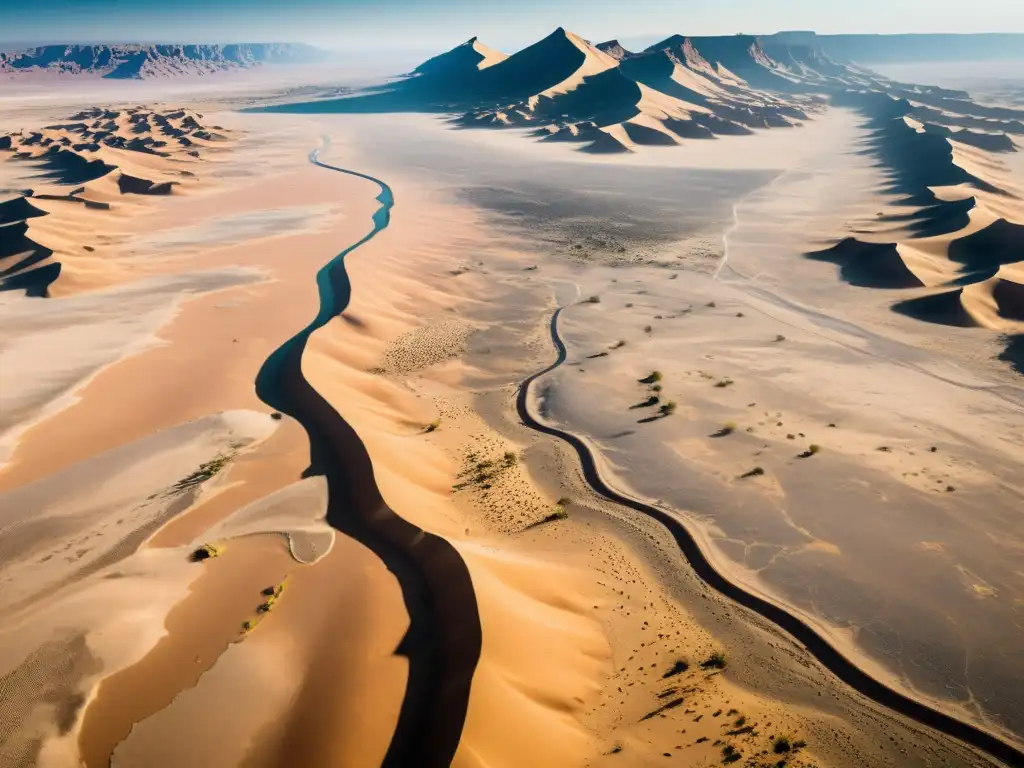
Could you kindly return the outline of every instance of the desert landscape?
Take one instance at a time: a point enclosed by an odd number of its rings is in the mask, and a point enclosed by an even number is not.
[[[1024,50],[1023,36],[663,35],[640,47],[627,34],[599,43],[561,27],[530,44],[504,50],[477,37],[368,83],[345,75],[333,55],[304,43],[82,44],[13,46],[0,61],[0,766],[347,766],[497,768],[594,766],[1024,766],[1024,70],[1002,60]]]

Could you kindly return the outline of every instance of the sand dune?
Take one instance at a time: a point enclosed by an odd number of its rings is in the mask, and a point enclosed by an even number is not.
[[[124,195],[165,196],[186,184],[195,185],[196,172],[184,169],[202,159],[200,149],[217,140],[213,132],[206,131],[195,113],[184,110],[163,113],[134,107],[121,110],[88,109],[70,116],[66,122],[49,125],[41,130],[4,135],[10,154],[0,159],[6,171],[23,186],[18,196],[1,204],[0,217],[4,225],[0,242],[0,291],[23,291],[35,297],[48,296],[56,283],[69,288],[75,280],[75,265],[91,262],[97,245],[77,242],[66,236],[70,228],[89,228],[94,244],[115,219],[127,213]],[[111,211],[111,216],[103,218],[88,215],[87,211]]]
[[[676,35],[638,54],[629,53],[614,41],[596,46],[561,27],[543,39],[507,57],[494,55],[475,38],[422,64],[409,77],[362,95],[314,102],[281,104],[266,110],[277,112],[390,112],[395,111],[462,112],[452,123],[461,127],[530,127],[563,137],[591,132],[574,130],[573,125],[594,123],[604,131],[581,149],[593,153],[623,151],[646,144],[677,144],[686,139],[722,135],[747,135],[752,128],[787,128],[806,120],[823,103],[817,94],[823,82],[840,83],[833,74],[855,78],[854,74],[808,51],[797,75],[768,57],[755,38],[687,38]],[[819,62],[828,76],[812,69]]]
[[[466,73],[474,69],[480,70],[507,59],[507,55],[489,48],[477,39],[473,37],[461,45],[446,52],[432,58],[421,64],[413,71],[413,75],[457,78],[464,77]]]
[[[626,49],[616,40],[610,40],[595,45],[599,50],[611,56],[617,60],[621,61],[634,55],[634,54]]]
[[[870,90],[848,90],[833,97],[834,102],[854,107],[865,116],[871,133],[862,150],[877,160],[886,177],[884,191],[900,213],[879,213],[871,226],[892,225],[896,228],[879,235],[887,240],[867,247],[887,249],[912,276],[896,281],[895,287],[913,288],[916,282],[935,289],[893,304],[894,311],[919,320],[963,328],[981,328],[1010,334],[1018,330],[1016,281],[1000,274],[1004,269],[1015,275],[1024,255],[1024,208],[1019,180],[1014,180],[999,155],[1017,150],[1008,133],[1015,132],[1021,115],[1016,108],[990,108],[974,103],[965,92],[877,81]],[[849,239],[811,258],[821,258],[849,248]],[[845,267],[840,274],[851,279]]]
[[[920,287],[924,284],[908,267],[898,251],[895,243],[866,243],[853,238],[848,238],[827,249],[816,252],[805,254],[810,259],[830,262],[839,266],[842,279],[856,286],[872,288],[893,289]]]

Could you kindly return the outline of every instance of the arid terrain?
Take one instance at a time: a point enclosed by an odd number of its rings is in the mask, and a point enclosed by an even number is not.
[[[109,82],[66,68],[89,87],[60,86],[49,99],[20,84],[0,96],[0,766],[407,766],[477,768],[652,766],[1014,766],[1024,764],[1024,378],[1024,77],[913,80],[930,72],[873,71],[780,39],[669,37],[641,52],[560,30],[509,56],[475,38],[376,88],[297,86],[293,76],[214,80],[199,87]]]

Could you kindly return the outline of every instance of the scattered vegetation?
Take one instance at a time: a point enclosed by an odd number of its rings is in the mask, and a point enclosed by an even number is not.
[[[257,607],[257,612],[263,614],[270,612],[277,601],[280,597],[284,590],[284,583],[268,587],[262,590],[261,594],[267,599]]]
[[[539,521],[527,527],[532,528],[548,523],[567,519],[569,517],[568,512],[561,504],[555,506],[553,511]]]
[[[191,553],[190,558],[191,562],[200,562],[221,555],[225,551],[223,547],[207,543],[203,545]]]
[[[650,325],[646,325],[643,330],[647,333],[651,333],[653,329],[654,328]]]
[[[451,487],[457,492],[471,486],[484,490],[490,489],[495,481],[506,471],[518,463],[520,457],[515,452],[505,451],[500,459],[496,460],[482,459],[474,452],[468,452],[462,471],[457,475],[462,480]]]
[[[799,458],[808,458],[819,453],[821,449],[820,445],[815,444],[811,444],[806,451],[799,454]]]
[[[737,312],[736,315],[736,317],[741,318],[745,316],[743,312]]]
[[[622,347],[626,345],[628,343],[624,340],[619,340],[610,348],[613,349],[617,349]]]
[[[776,343],[777,342],[781,342],[786,341],[786,337],[785,336],[781,334],[777,334],[775,338]]]
[[[663,680],[683,673],[689,669],[689,665],[684,659],[678,659],[673,664],[662,676]]]
[[[724,388],[730,386],[734,383],[732,379],[726,378],[720,380],[716,382],[714,386],[718,388]]]
[[[593,295],[585,300],[585,303],[593,304],[597,304],[601,301],[599,296]]]
[[[740,476],[742,478],[747,478],[752,477],[761,476],[765,474],[765,470],[759,466],[757,466]]]
[[[202,464],[196,471],[174,484],[171,489],[171,493],[183,493],[196,488],[219,473],[234,457],[234,453],[225,453],[217,456],[212,460]]]
[[[654,370],[647,376],[638,380],[640,383],[649,384],[655,384],[661,381],[663,377],[663,373],[658,370]]]
[[[772,747],[775,754],[780,754],[789,753],[792,748],[791,742],[787,736],[776,736],[773,741]]]
[[[677,407],[676,401],[668,401],[660,406],[659,412],[662,416],[666,417],[674,413]]]
[[[656,395],[652,395],[646,400],[635,404],[629,407],[632,409],[637,409],[641,408],[650,407],[659,403],[661,399]]]
[[[716,307],[716,303],[715,301],[711,301],[706,304],[707,307],[711,308],[715,308]]]
[[[737,424],[731,421],[726,423],[716,432],[712,434],[712,437],[724,437],[733,434],[737,428]]]
[[[656,392],[661,392],[663,386],[659,384],[655,384],[650,387],[651,391]]]
[[[727,659],[724,652],[715,649],[701,665],[705,669],[724,669],[727,665]]]
[[[435,431],[439,429],[440,423],[440,419],[435,419],[426,426],[424,430],[425,433],[430,433]]]

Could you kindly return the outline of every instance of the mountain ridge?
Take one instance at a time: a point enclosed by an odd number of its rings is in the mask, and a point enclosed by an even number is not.
[[[189,75],[202,75],[220,71],[246,69],[265,64],[309,63],[325,59],[326,53],[312,46],[296,43],[200,44],[145,44],[46,45],[0,52],[0,73],[15,75],[44,72],[67,76],[94,75],[110,79],[145,79]]]

